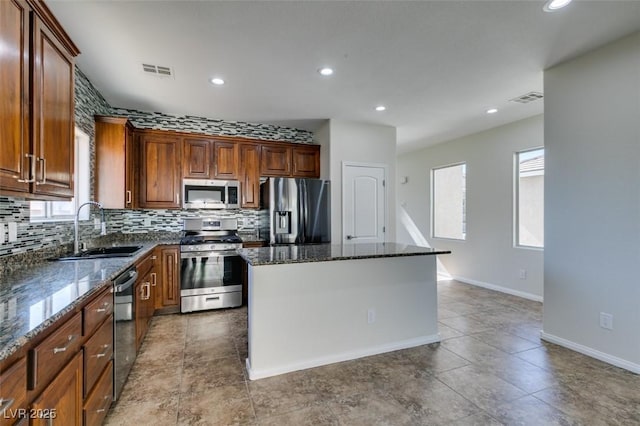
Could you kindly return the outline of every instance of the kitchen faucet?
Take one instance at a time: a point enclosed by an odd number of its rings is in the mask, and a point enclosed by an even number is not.
[[[102,204],[94,201],[90,201],[80,205],[77,210],[74,221],[74,253],[79,253],[79,215],[82,208],[86,205],[93,205],[97,206],[100,210],[101,214],[101,231],[100,235],[106,235],[106,225],[104,217],[104,210]]]

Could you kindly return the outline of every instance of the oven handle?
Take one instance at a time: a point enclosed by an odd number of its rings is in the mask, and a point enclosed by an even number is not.
[[[138,275],[137,271],[133,270],[129,272],[129,279],[125,282],[121,284],[117,285],[115,285],[115,292],[118,293],[122,292],[132,286],[136,280],[136,279]]]
[[[213,252],[185,252],[181,253],[181,259],[187,259],[208,258],[221,258],[235,256],[239,256],[237,252],[235,251]]]

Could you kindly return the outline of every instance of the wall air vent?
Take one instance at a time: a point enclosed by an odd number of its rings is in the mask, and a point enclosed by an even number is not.
[[[142,68],[145,74],[153,75],[158,77],[169,78],[173,77],[173,70],[169,67],[143,63]]]
[[[524,104],[532,102],[543,98],[543,94],[539,92],[535,92],[533,91],[528,93],[510,100],[511,101]]]

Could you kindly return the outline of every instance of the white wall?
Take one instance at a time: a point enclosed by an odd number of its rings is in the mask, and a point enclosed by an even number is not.
[[[342,162],[347,161],[386,164],[388,168],[388,174],[386,183],[388,210],[386,241],[395,241],[396,236],[395,229],[396,220],[395,213],[396,197],[395,193],[396,163],[396,131],[394,127],[331,119],[329,123],[329,139],[330,175],[332,190],[331,200],[332,210],[332,243],[342,243]],[[323,126],[320,131],[323,140],[325,131]]]
[[[543,251],[514,247],[513,224],[514,154],[519,151],[543,146],[543,117],[540,115],[414,152],[404,154],[398,157],[398,180],[408,176],[408,183],[398,185],[397,197],[400,209],[404,209],[431,246],[451,250],[452,254],[438,257],[447,272],[455,278],[468,282],[497,289],[541,301],[543,290]],[[466,196],[467,234],[465,241],[431,239],[430,210],[431,168],[464,162],[467,166]],[[402,242],[414,243],[400,220],[397,226],[397,239]],[[526,279],[519,279],[519,273],[522,268],[527,271]],[[402,210],[397,217],[402,218]]]
[[[330,123],[328,119],[324,124],[314,132],[314,141],[320,145],[320,164],[321,168],[320,173],[320,179],[331,179],[330,168]]]
[[[640,32],[636,34],[545,71],[545,135],[546,157],[545,207],[544,334],[549,339],[640,373]],[[599,327],[599,312],[614,314],[613,330],[609,331]]]

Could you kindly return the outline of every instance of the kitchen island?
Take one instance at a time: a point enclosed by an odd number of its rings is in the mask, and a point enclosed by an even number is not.
[[[434,249],[393,243],[347,245],[327,244],[301,246],[291,245],[238,250],[247,263],[249,280],[248,297],[248,357],[246,363],[249,376],[252,380],[362,357],[436,342],[440,340],[437,324],[436,255],[451,253]]]

